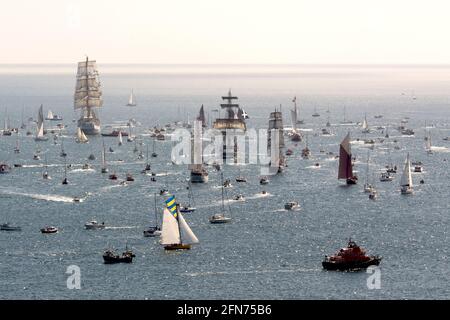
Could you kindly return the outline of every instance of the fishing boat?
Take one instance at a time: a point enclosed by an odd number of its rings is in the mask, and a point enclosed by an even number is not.
[[[59,115],[53,114],[54,113],[50,110],[48,110],[47,117],[46,116],[45,120],[54,121],[59,121],[63,120],[62,117],[58,116]]]
[[[105,227],[106,227],[104,222],[100,223],[99,223],[95,220],[91,220],[93,221],[88,222],[84,225],[86,230],[94,230],[105,229]]]
[[[40,229],[41,233],[46,234],[56,233],[58,232],[58,228],[57,228],[53,226],[47,226],[45,227]]]
[[[94,108],[101,108],[103,105],[102,93],[96,61],[90,60],[86,56],[86,60],[78,63],[76,79],[76,85],[74,97],[74,110],[81,110],[81,116],[78,121],[77,126],[87,135],[96,135],[100,133],[100,121],[93,109]]]
[[[131,91],[128,102],[126,105],[127,106],[134,106],[138,105],[136,103],[134,93],[132,88]]]
[[[350,141],[350,133],[348,133],[340,145],[339,164],[338,179],[345,179],[347,185],[351,185],[356,184],[358,179],[356,175],[353,174],[353,170],[352,157]]]
[[[298,202],[296,201],[291,201],[287,203],[286,203],[284,207],[286,211],[287,210],[295,210],[300,208],[300,206]]]
[[[85,134],[79,126],[77,129],[77,135],[76,142],[79,143],[85,143],[89,142],[89,140]]]
[[[48,138],[44,136],[44,121],[43,110],[43,106],[41,103],[41,105],[38,112],[37,129],[35,139],[35,141],[47,141],[48,139]]]
[[[161,229],[158,224],[158,217],[157,204],[156,202],[157,196],[155,192],[154,197],[154,207],[155,221],[155,225],[149,227],[145,230],[143,232],[144,237],[157,237],[161,235]]]
[[[3,231],[21,231],[21,227],[19,226],[13,226],[8,223],[3,223],[5,224],[0,225],[0,230]]]
[[[346,248],[342,248],[335,254],[331,256],[326,256],[322,264],[323,268],[327,270],[338,270],[342,271],[351,270],[365,269],[372,265],[377,265],[381,262],[382,258],[378,256],[368,256],[363,248],[359,247],[355,242],[350,239]]]
[[[221,213],[217,213],[212,216],[209,218],[209,222],[213,224],[220,224],[227,223],[231,221],[231,218],[225,216],[225,211],[224,192],[223,173],[221,173],[222,188],[222,211]]]
[[[10,172],[11,171],[11,167],[7,164],[5,163],[0,163],[0,174],[6,174]]]
[[[163,218],[160,244],[164,247],[165,250],[187,250],[191,249],[192,245],[199,243],[198,239],[191,229],[178,209],[178,205],[175,203],[175,199],[176,198],[172,197],[165,201],[168,206],[163,210]],[[169,206],[169,202],[171,205],[173,206]]]
[[[103,259],[105,264],[126,263],[132,263],[132,261],[135,256],[133,252],[127,248],[126,249],[125,253],[124,251],[121,256],[116,254],[113,250],[109,249],[105,251],[103,255]]]
[[[402,176],[400,180],[401,194],[405,194],[405,195],[414,193],[413,192],[413,185],[411,173],[409,153],[408,152]]]

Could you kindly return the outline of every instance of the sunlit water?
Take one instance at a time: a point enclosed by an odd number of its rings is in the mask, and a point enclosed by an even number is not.
[[[246,201],[227,201],[233,222],[225,225],[210,225],[207,217],[220,211],[220,174],[211,168],[209,184],[192,186],[197,210],[184,216],[201,243],[184,252],[165,252],[156,239],[143,237],[142,231],[154,221],[153,194],[166,187],[181,201],[187,199],[186,182],[189,172],[185,166],[173,166],[170,160],[172,142],[156,141],[157,158],[151,160],[153,170],[161,174],[154,183],[140,172],[146,163],[133,152],[134,142],[118,147],[116,138],[104,138],[107,148],[111,146],[116,152],[107,154],[110,171],[116,171],[121,181],[129,171],[137,180],[123,187],[100,173],[101,137],[91,137],[89,144],[77,144],[74,140],[75,128],[72,101],[75,71],[72,67],[31,69],[0,68],[0,114],[6,109],[12,126],[20,126],[22,106],[25,118],[36,117],[39,104],[62,116],[69,127],[64,134],[64,143],[72,169],[67,172],[70,185],[62,185],[64,162],[59,156],[60,145],[54,145],[52,139],[40,143],[42,161],[32,160],[37,144],[22,131],[20,137],[21,154],[12,153],[17,137],[0,137],[0,161],[24,164],[23,168],[14,168],[10,174],[0,176],[0,221],[22,226],[22,232],[0,232],[0,297],[24,299],[132,299],[220,299],[290,299],[301,298],[338,299],[449,298],[449,181],[450,142],[441,139],[450,135],[449,106],[450,68],[282,67],[201,67],[149,66],[116,68],[99,65],[105,102],[100,115],[103,126],[134,118],[142,123],[136,133],[145,133],[147,128],[171,121],[193,119],[203,103],[211,119],[217,115],[209,111],[218,107],[230,87],[250,116],[248,128],[267,128],[269,112],[281,104],[286,126],[290,124],[288,113],[293,96],[297,96],[308,139],[313,156],[309,161],[300,158],[304,143],[286,143],[295,153],[287,159],[289,166],[282,175],[270,177],[269,185],[259,186],[260,166],[224,166],[224,176],[233,180],[233,187],[226,190],[228,198],[242,192]],[[382,255],[381,272],[381,290],[369,290],[366,285],[368,274],[364,272],[341,273],[324,271],[321,266],[322,259],[346,244],[350,236],[373,254]],[[390,138],[376,144],[370,155],[370,174],[379,192],[379,199],[371,202],[362,189],[366,168],[367,146],[355,140],[364,137],[359,126],[340,126],[345,106],[347,119],[362,122],[365,112],[373,132],[365,137],[376,139],[384,135],[374,127],[388,125]],[[348,188],[337,180],[337,161],[325,152],[337,153],[339,142],[350,129],[360,184]],[[413,173],[415,195],[400,196],[398,172],[393,182],[378,182],[380,171],[391,161],[401,169],[408,151],[413,161],[423,161],[424,173]],[[122,251],[127,243],[137,255],[132,264],[104,265],[101,256],[104,249],[112,246]],[[65,270],[70,264],[81,267],[81,290],[67,290]],[[417,133],[412,137],[402,136],[395,128],[405,116],[410,118],[406,125]],[[108,229],[96,231],[84,230],[83,224],[93,219],[106,222]],[[428,156],[424,147],[425,125],[431,130],[434,152]],[[60,227],[59,234],[44,235],[38,230],[47,224]],[[136,94],[138,107],[124,107],[131,87]],[[302,210],[289,212],[283,209],[285,202],[298,200]],[[46,156],[52,180],[42,180],[42,166]],[[332,136],[320,135],[329,116]],[[234,183],[239,169],[248,179],[247,183]],[[93,170],[83,171],[80,166],[87,162],[93,166]],[[144,142],[152,148],[152,138],[144,136]],[[322,115],[317,118],[310,117],[315,108]],[[73,203],[73,196],[81,197],[82,203]],[[162,208],[163,198],[158,195],[158,207]],[[92,153],[98,158],[93,161],[86,159]],[[268,191],[267,197],[258,194],[264,189]],[[373,117],[378,114],[385,115],[380,120]]]

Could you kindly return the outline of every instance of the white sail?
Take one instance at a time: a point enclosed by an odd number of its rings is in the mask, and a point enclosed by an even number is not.
[[[74,98],[74,108],[78,109],[90,107],[102,107],[103,103],[102,96],[101,85],[99,79],[99,75],[97,70],[97,66],[95,61],[87,61],[78,63],[77,77]]]
[[[43,109],[43,105],[41,105],[39,109],[38,115],[37,128],[37,132],[36,137],[38,138],[42,138],[44,135],[44,122]]]
[[[54,118],[53,114],[51,110],[48,110],[47,117],[47,119],[53,119]]]
[[[298,130],[297,129],[296,124],[297,126],[297,114],[296,110],[290,110],[292,126],[294,131]]]
[[[118,136],[119,141],[119,145],[121,145],[123,143],[122,134],[120,130]]]
[[[185,220],[181,213],[178,213],[179,217],[179,222],[180,226],[182,243],[185,244],[195,244],[199,242],[198,238],[197,238],[188,225]]]
[[[160,242],[162,245],[179,244],[181,243],[180,234],[177,220],[167,208],[165,208],[163,212],[163,218],[161,236],[161,240]]]
[[[363,120],[362,127],[363,129],[367,129],[368,128],[368,124],[366,118]]]
[[[131,106],[135,106],[136,104],[134,94],[132,89],[130,95],[128,102],[128,104],[126,105]]]
[[[426,142],[426,149],[427,151],[431,151],[432,142],[431,141],[431,133],[428,133],[427,139]]]
[[[410,164],[409,154],[408,152],[407,156],[403,172],[400,182],[400,186],[406,186],[413,187],[412,180]]]
[[[82,130],[78,127],[77,130],[77,139],[78,141],[83,143],[88,141],[88,139]]]

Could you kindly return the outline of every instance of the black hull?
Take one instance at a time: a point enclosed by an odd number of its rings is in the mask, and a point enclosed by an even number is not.
[[[327,261],[323,261],[322,264],[323,268],[327,270],[337,270],[341,271],[354,270],[365,269],[372,265],[374,265],[378,266],[381,262],[381,258],[375,257],[374,257],[369,260],[364,262],[351,262],[339,263]]]
[[[131,256],[127,257],[117,257],[103,256],[104,262],[106,264],[124,263],[132,263],[132,259],[133,259]]]

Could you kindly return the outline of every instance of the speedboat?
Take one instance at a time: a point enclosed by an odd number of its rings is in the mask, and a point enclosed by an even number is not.
[[[339,271],[356,270],[365,269],[372,265],[377,265],[381,262],[382,258],[378,256],[368,256],[363,248],[359,247],[355,242],[350,239],[346,248],[342,248],[335,254],[331,256],[326,256],[322,264],[323,268],[327,270],[341,270]]]
[[[238,201],[245,201],[245,199],[243,195],[241,194],[236,195],[233,199],[233,200]]]
[[[150,227],[147,229],[143,231],[144,238],[145,237],[157,237],[161,235],[161,231],[159,227],[157,226],[155,227]]]
[[[286,210],[294,210],[300,208],[300,207],[299,203],[295,201],[293,201],[286,203],[285,206],[284,206]]]
[[[223,214],[215,214],[209,218],[210,223],[214,224],[218,224],[227,223],[231,221],[231,218],[223,216],[225,215]]]
[[[237,183],[238,182],[247,182],[247,179],[245,177],[241,176],[240,176],[235,179]]]
[[[8,223],[7,223],[0,225],[0,230],[5,231],[21,231],[21,227],[17,226],[13,226]]]
[[[51,226],[47,226],[45,227],[40,229],[43,234],[57,233],[58,231],[59,230],[55,227]]]
[[[189,206],[184,206],[180,205],[179,207],[179,211],[183,213],[189,213],[194,211],[197,209],[194,207],[192,207],[188,205]]]
[[[103,229],[105,228],[105,224],[103,221],[101,224],[96,221],[97,220],[93,220],[85,224],[85,229],[88,230],[94,230]]]
[[[388,173],[390,172],[384,172],[381,174],[380,181],[382,182],[386,182],[393,181],[394,177],[393,176]]]
[[[266,177],[262,177],[260,180],[260,184],[263,185],[268,184],[269,182],[268,178]]]
[[[11,168],[10,167],[10,166],[4,163],[3,163],[1,164],[0,165],[0,174],[4,174],[9,173]]]
[[[135,256],[132,251],[127,249],[126,251],[122,253],[122,257],[118,255],[113,251],[109,249],[104,252],[103,256],[104,262],[105,264],[124,263],[132,263],[132,261]]]

